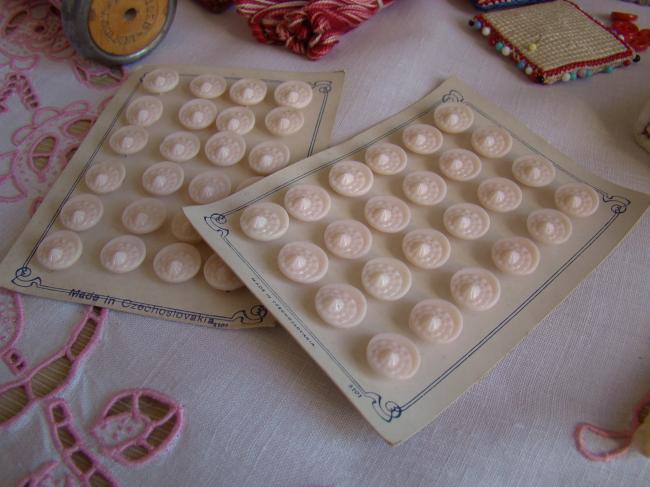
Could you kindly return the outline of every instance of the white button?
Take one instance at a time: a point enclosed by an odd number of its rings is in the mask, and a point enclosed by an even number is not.
[[[325,217],[329,211],[331,206],[331,201],[329,195],[325,190],[318,186],[305,184],[292,187],[286,193],[284,199],[284,205],[289,214],[295,218],[302,221],[311,222],[317,221]]]
[[[265,118],[265,124],[270,133],[276,136],[286,136],[291,135],[299,131],[303,126],[305,121],[304,116],[301,111],[288,107],[276,107],[268,112]]]
[[[388,233],[395,233],[401,231],[409,224],[411,216],[409,206],[398,198],[390,196],[376,196],[367,201],[364,208],[364,214],[367,221],[370,225],[377,230]]]
[[[429,171],[417,171],[409,174],[404,178],[402,186],[404,194],[411,202],[425,206],[432,206],[437,204],[443,200],[447,193],[447,186],[444,180],[438,175]]]
[[[320,288],[317,292],[315,298],[315,307],[318,314],[325,323],[338,328],[350,328],[359,324],[365,317],[367,310],[367,305],[366,300],[362,293],[354,287],[347,284],[329,284]]]
[[[267,175],[275,172],[287,166],[290,160],[290,151],[288,146],[283,143],[275,141],[268,141],[257,144],[250,150],[248,160],[250,168],[258,174]]]
[[[167,216],[167,211],[164,203],[154,198],[142,198],[128,205],[124,210],[121,217],[124,227],[130,232],[136,234],[145,234],[153,232],[162,226]]]
[[[250,132],[255,127],[255,115],[249,108],[243,107],[232,107],[226,109],[219,113],[216,120],[216,126],[219,131],[229,131],[234,132],[240,135],[244,135]]]
[[[372,236],[370,230],[363,224],[355,220],[341,220],[330,223],[326,228],[324,234],[324,243],[326,248],[333,254],[339,257],[349,259],[356,259],[365,255],[368,253],[372,244]]]
[[[446,210],[443,215],[443,222],[445,227],[450,234],[457,238],[469,240],[474,240],[479,238],[486,234],[490,226],[490,217],[484,209],[476,205],[469,203],[462,203],[453,205]]]
[[[227,87],[227,82],[223,77],[215,74],[205,74],[203,75],[199,75],[192,79],[189,86],[191,93],[198,98],[210,99],[219,97],[224,93]]]
[[[491,253],[493,261],[496,267],[504,273],[521,276],[533,273],[538,267],[540,260],[540,253],[535,243],[526,238],[520,237],[514,237],[499,240],[493,245]]]
[[[171,220],[170,229],[173,236],[180,241],[190,243],[198,243],[202,241],[202,238],[185,215],[182,210],[173,216]]]
[[[474,131],[471,137],[471,143],[475,151],[484,157],[493,158],[501,158],[506,156],[511,150],[513,142],[510,133],[505,129],[498,127],[486,127]]]
[[[471,127],[474,121],[474,114],[472,109],[463,103],[443,103],[436,108],[434,112],[434,121],[437,127],[444,132],[452,134],[462,133]]]
[[[118,189],[122,184],[126,175],[125,165],[118,161],[104,161],[90,167],[86,173],[85,178],[85,183],[91,191],[97,194],[102,194],[109,193]]]
[[[163,113],[163,105],[159,98],[151,96],[141,96],[130,103],[126,111],[126,117],[129,124],[143,127],[147,127],[152,125],[160,119]]]
[[[463,320],[462,315],[458,308],[450,302],[439,299],[427,299],[416,304],[410,312],[409,321],[409,328],[420,338],[430,343],[443,344],[452,342],[460,336],[463,328]]]
[[[329,184],[334,191],[344,196],[355,197],[365,195],[371,188],[374,181],[374,177],[372,171],[365,165],[359,162],[350,160],[345,160],[337,163],[329,170]]]
[[[61,222],[66,228],[77,232],[87,230],[95,226],[101,220],[104,210],[103,204],[97,196],[90,194],[80,194],[69,199],[63,207],[60,214],[60,218]]]
[[[240,217],[240,226],[243,232],[250,238],[255,240],[268,241],[280,238],[286,233],[289,227],[289,216],[282,206],[274,203],[266,202],[251,205],[243,211]]]
[[[477,189],[477,195],[481,205],[490,210],[497,212],[507,212],[515,210],[521,204],[523,196],[521,190],[517,184],[507,178],[496,177],[483,180]]]
[[[298,109],[302,109],[308,106],[311,102],[313,98],[313,91],[310,85],[304,81],[296,80],[290,80],[284,82],[277,86],[274,92],[274,98],[277,104],[282,106],[286,106]]]
[[[531,212],[527,219],[527,228],[531,236],[540,243],[547,244],[560,244],[566,242],[570,237],[572,233],[572,224],[568,217],[561,212],[553,209],[542,209]]]
[[[277,263],[280,270],[288,279],[300,283],[312,283],[318,281],[327,273],[328,267],[328,260],[327,256],[323,250],[315,244],[306,241],[287,243],[280,251],[277,258]]]
[[[178,162],[184,162],[196,157],[200,149],[200,142],[198,138],[194,133],[179,131],[170,134],[166,136],[161,143],[160,148],[161,155],[167,160]]]
[[[365,152],[365,162],[376,174],[385,175],[394,175],[404,170],[407,164],[407,155],[403,149],[395,144],[387,143],[380,143],[372,146]]]
[[[217,254],[213,254],[205,263],[203,269],[204,278],[209,285],[215,289],[226,292],[236,290],[241,288],[245,285],[232,270]]]
[[[405,380],[413,377],[419,368],[421,361],[420,355],[415,345],[408,339],[400,335],[391,333],[382,333],[374,336],[367,345],[366,356],[369,365],[377,374],[390,379],[394,379]]]
[[[500,297],[500,284],[496,276],[487,270],[480,268],[466,268],[458,271],[452,276],[450,286],[453,299],[460,305],[470,310],[477,311],[484,311],[493,307],[498,301]]]
[[[184,172],[181,166],[175,162],[163,161],[149,166],[142,175],[142,184],[145,191],[151,194],[160,196],[174,193],[181,187],[184,180]]]
[[[202,172],[195,176],[190,182],[188,186],[188,194],[191,200],[198,204],[208,204],[222,199],[231,194],[231,181],[227,174],[222,169],[215,169]]]
[[[193,99],[195,100],[190,100],[183,104],[179,110],[178,117],[181,124],[188,129],[196,130],[206,128],[214,122],[217,115],[217,108],[215,104],[208,100],[202,99]]]
[[[440,131],[436,128],[427,124],[413,124],[404,129],[402,136],[402,140],[405,147],[409,150],[417,154],[421,154],[426,155],[434,153],[442,147],[443,137]]]
[[[570,183],[560,186],[555,192],[555,201],[557,208],[566,214],[573,217],[587,217],[592,215],[597,211],[599,204],[599,195],[595,190],[586,184],[578,183]]]
[[[449,241],[445,235],[438,231],[433,229],[418,229],[410,232],[405,235],[402,242],[402,249],[407,260],[414,265],[423,269],[432,269],[439,268],[447,262],[450,256],[451,248]]]
[[[442,153],[439,159],[439,166],[440,170],[447,178],[458,181],[467,181],[476,177],[481,171],[482,165],[481,161],[477,155],[469,150],[459,149],[451,149]]]
[[[38,261],[40,265],[49,270],[62,270],[71,267],[80,257],[83,250],[83,246],[81,240],[77,234],[71,231],[65,230],[60,230],[51,234],[42,241],[39,246],[36,255]]]
[[[180,283],[188,281],[198,273],[201,267],[201,256],[198,250],[193,246],[186,243],[173,243],[162,248],[155,256],[153,262],[153,269],[157,276],[162,280],[169,283]]]
[[[399,299],[405,295],[411,287],[412,281],[411,274],[407,266],[397,259],[391,258],[376,258],[367,262],[362,269],[361,281],[364,288],[370,295],[378,299],[388,301],[394,301]]]
[[[124,273],[129,272],[139,267],[146,257],[146,247],[144,242],[138,237],[130,235],[122,235],[112,239],[103,246],[100,253],[100,261],[103,267],[109,271],[115,273]]]
[[[540,157],[531,155],[521,157],[514,161],[512,168],[513,175],[518,181],[525,185],[532,187],[540,187],[548,185],[555,179],[556,173],[555,169],[552,163]]]
[[[179,84],[179,76],[178,72],[172,69],[160,68],[161,69],[156,69],[146,74],[143,79],[142,83],[145,89],[150,92],[159,94],[168,92],[174,89]]]
[[[260,103],[265,98],[267,91],[267,86],[263,81],[256,79],[244,78],[234,83],[230,88],[229,93],[231,100],[240,105],[254,105]]]
[[[240,182],[237,186],[235,191],[237,192],[265,178],[262,176],[254,176],[246,179]]]
[[[209,161],[215,165],[224,167],[236,164],[243,158],[246,150],[246,144],[244,138],[240,135],[234,132],[224,131],[226,132],[218,132],[210,137],[205,144],[204,151]]]
[[[109,140],[110,147],[117,153],[123,155],[128,155],[136,153],[143,149],[146,145],[148,141],[148,133],[144,128],[134,125],[127,125],[116,130],[111,136]]]

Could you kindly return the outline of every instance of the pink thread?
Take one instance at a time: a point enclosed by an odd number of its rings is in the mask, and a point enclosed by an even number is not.
[[[46,481],[51,479],[50,473],[59,463],[55,461],[50,461],[44,463],[26,477],[22,479],[17,483],[17,487],[33,487],[45,482]]]
[[[29,80],[25,75],[20,73],[10,72],[5,77],[4,83],[0,89],[0,113],[7,112],[9,109],[7,104],[8,100],[12,95],[17,94],[20,98],[22,105],[27,111],[32,111],[39,107],[40,102]]]
[[[235,0],[238,12],[247,18],[253,35],[259,42],[270,44],[282,44],[291,51],[313,60],[319,59],[328,53],[339,41],[340,36],[365,22],[382,8],[392,4],[394,0],[303,0],[293,1],[271,0]]]
[[[175,440],[179,437],[184,425],[184,409],[180,404],[162,393],[149,389],[140,388],[121,391],[104,406],[92,429],[91,433],[100,445],[104,454],[125,465],[142,464],[147,462],[157,455],[168,449]],[[155,419],[147,415],[140,407],[141,398],[154,400],[168,407],[167,413],[161,419]],[[155,446],[150,443],[150,436],[155,429],[160,427],[173,420],[174,424],[165,438],[161,443]],[[115,414],[108,414],[115,404],[126,399],[130,404],[130,411]],[[143,457],[136,459],[130,459],[125,452],[132,447],[141,447],[147,452]]]
[[[650,412],[646,409],[650,408],[650,390],[641,399],[636,405],[634,409],[632,418],[628,430],[620,432],[605,429],[586,422],[578,423],[575,430],[574,435],[577,450],[588,459],[594,461],[608,461],[623,455],[628,451],[632,444],[634,435],[636,431],[641,425],[646,416]],[[589,431],[602,438],[619,440],[623,440],[620,446],[608,451],[596,452],[589,449],[585,443],[584,432]]]
[[[103,325],[109,310],[88,306],[81,319],[75,326],[72,333],[63,348],[34,368],[21,379],[6,384],[0,388],[0,396],[17,389],[22,389],[28,400],[21,411],[12,417],[0,423],[0,428],[9,426],[26,414],[30,407],[39,400],[48,399],[62,390],[76,377],[76,372],[86,357],[95,347],[99,339]],[[66,377],[63,382],[41,397],[36,397],[32,384],[33,377],[42,370],[64,356],[70,361],[71,365]],[[71,347],[90,321],[96,325],[91,337],[83,350],[76,356]]]
[[[7,366],[13,374],[17,374],[26,368],[26,361],[20,352],[15,348],[15,344],[21,335],[24,323],[24,309],[20,295],[12,291],[0,288],[0,355]]]

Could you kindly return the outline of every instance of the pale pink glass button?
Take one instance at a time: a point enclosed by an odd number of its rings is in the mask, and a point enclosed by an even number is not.
[[[556,176],[556,172],[552,163],[540,157],[531,155],[521,157],[514,161],[512,168],[513,176],[520,182],[525,185],[532,187],[542,187],[552,183]]]
[[[448,232],[453,236],[457,238],[469,240],[477,239],[486,234],[490,226],[490,217],[484,209],[476,205],[469,203],[462,203],[453,205],[446,210],[443,215],[443,223]]]
[[[367,221],[373,228],[382,232],[389,233],[395,233],[401,231],[409,224],[411,217],[410,209],[407,204],[400,199],[392,196],[375,196],[366,202],[364,209],[364,214]]]
[[[290,188],[284,196],[284,206],[290,215],[299,220],[309,222],[317,221],[325,217],[329,211],[331,206],[331,200],[328,193],[319,186],[311,185],[301,185]]]
[[[189,86],[191,93],[198,98],[211,99],[221,96],[225,91],[227,87],[227,81],[221,76],[213,74],[205,74],[203,75],[199,75],[192,79]]]
[[[245,285],[232,270],[217,254],[213,254],[205,263],[203,269],[204,278],[209,285],[215,289],[226,292],[236,290],[241,288]]]
[[[355,220],[341,220],[330,223],[326,228],[324,234],[324,242],[327,249],[333,254],[339,257],[349,259],[357,259],[367,254],[371,248],[372,242],[372,236],[370,230],[363,224]]]
[[[63,207],[60,214],[61,223],[69,230],[77,232],[87,230],[95,226],[101,220],[104,210],[103,204],[97,196],[90,194],[80,194],[69,199]]]
[[[270,133],[276,136],[286,136],[291,135],[299,131],[303,126],[305,121],[304,116],[299,110],[288,107],[276,107],[268,112],[265,118],[265,124]]]
[[[367,303],[365,298],[361,292],[356,288],[347,284],[329,284],[320,288],[317,292],[315,298],[315,306],[317,313],[323,321],[332,326],[339,328],[350,328],[358,325],[365,317],[367,310]]]
[[[159,94],[168,92],[174,89],[179,84],[179,75],[177,71],[171,69],[159,68],[147,73],[143,79],[142,83],[145,89],[149,92]]]
[[[74,232],[66,230],[61,230],[53,233],[44,239],[39,246],[36,255],[38,261],[40,265],[49,270],[62,270],[71,267],[80,257],[83,250],[83,246],[81,240],[78,235]]]
[[[586,184],[578,183],[570,183],[560,186],[555,192],[555,202],[558,209],[569,216],[576,217],[587,217],[592,215],[597,211],[599,204],[599,195],[595,190]]]
[[[175,162],[184,162],[196,157],[200,149],[200,142],[198,138],[195,134],[189,132],[180,131],[166,135],[160,145],[160,153],[165,159]]]
[[[481,155],[488,158],[501,158],[506,156],[511,150],[513,142],[510,133],[505,129],[498,127],[486,127],[474,131],[471,137],[471,143],[475,151]]]
[[[413,153],[425,155],[432,154],[439,150],[443,142],[443,134],[436,128],[427,124],[414,124],[407,127],[402,133],[402,141],[405,147]]]
[[[142,198],[128,205],[124,210],[121,217],[124,227],[130,232],[136,234],[145,234],[153,232],[161,227],[166,219],[167,213],[166,207],[164,203],[154,198]]]
[[[469,129],[472,125],[474,121],[474,114],[471,108],[462,103],[445,103],[438,106],[434,112],[434,121],[437,127],[444,132],[452,134],[460,133]]]
[[[136,125],[127,125],[116,130],[111,136],[109,140],[109,144],[112,150],[121,155],[130,155],[138,152],[144,148],[148,141],[148,133],[144,128]]]
[[[477,195],[481,205],[487,209],[497,212],[507,212],[515,210],[521,204],[523,197],[522,192],[518,185],[509,179],[499,177],[495,177],[484,180],[480,184],[477,191]]]
[[[402,148],[394,144],[388,143],[379,143],[370,147],[365,154],[365,162],[376,174],[385,175],[393,175],[405,170],[407,163],[407,154]]]
[[[184,179],[184,172],[181,166],[175,162],[163,161],[149,166],[144,172],[142,176],[142,185],[146,192],[159,196],[168,195],[174,193],[182,186]]]
[[[118,161],[105,161],[94,165],[87,170],[85,177],[85,183],[91,191],[97,194],[105,194],[117,190],[122,184],[126,175],[126,170],[124,164]]]
[[[220,131],[229,131],[234,132],[240,135],[244,135],[250,132],[255,127],[255,116],[252,110],[245,107],[232,107],[221,111],[217,117],[216,122],[217,129]]]
[[[240,182],[237,186],[235,192],[239,191],[265,178],[262,176],[254,176],[246,179]]]
[[[309,84],[300,80],[290,80],[282,83],[275,88],[274,95],[274,99],[278,105],[290,107],[298,109],[302,109],[308,106],[311,102],[313,98],[313,90]]]
[[[366,291],[372,296],[380,300],[389,301],[394,301],[399,299],[405,295],[411,287],[412,281],[411,274],[407,266],[397,259],[391,258],[376,258],[367,262],[363,267],[361,277],[362,284]]]
[[[365,195],[371,188],[374,181],[374,177],[372,171],[365,165],[359,162],[350,160],[345,160],[337,163],[330,169],[328,178],[330,186],[334,191],[344,196],[355,197]]]
[[[192,99],[183,104],[179,110],[178,117],[181,124],[185,127],[192,130],[204,129],[211,125],[214,122],[217,115],[217,106],[212,102],[205,99]]]
[[[411,202],[425,206],[432,206],[437,204],[443,200],[447,193],[447,186],[444,180],[438,175],[429,171],[417,171],[409,174],[404,178],[402,186],[404,194]]]
[[[441,172],[450,179],[458,181],[467,181],[473,179],[481,172],[482,164],[478,156],[473,152],[463,149],[451,149],[442,153],[439,159],[439,167]]]
[[[147,127],[152,125],[160,119],[163,113],[163,105],[159,98],[152,96],[141,96],[129,104],[126,111],[126,117],[129,124],[143,127]]]
[[[263,81],[256,79],[244,78],[234,83],[230,88],[229,93],[231,100],[240,105],[254,105],[260,103],[265,98],[267,91],[267,86]]]
[[[195,176],[190,182],[188,186],[188,195],[193,202],[199,204],[208,204],[222,199],[231,194],[231,181],[227,174],[222,169],[215,169],[202,172]]]
[[[104,245],[100,252],[100,261],[103,267],[109,271],[115,273],[127,273],[139,267],[146,257],[146,246],[142,239],[138,237],[130,235],[122,235],[112,239]]]
[[[300,283],[312,283],[318,281],[327,273],[329,261],[324,251],[319,247],[312,243],[304,241],[287,243],[280,251],[277,258],[277,263],[280,270],[284,276],[293,281]]]
[[[521,237],[513,237],[499,240],[493,245],[491,253],[493,262],[498,269],[505,273],[520,276],[528,275],[534,272],[537,268],[540,262],[540,253],[538,247],[529,239]]]
[[[500,297],[500,284],[496,276],[487,270],[480,268],[466,268],[456,272],[451,279],[450,288],[453,299],[461,306],[474,311],[484,311],[493,307],[498,301]]]
[[[451,251],[451,246],[446,236],[437,230],[431,229],[418,229],[410,232],[405,235],[402,242],[402,249],[407,260],[412,264],[423,269],[435,269],[440,267],[448,261]]]
[[[447,301],[439,299],[427,299],[418,303],[412,308],[409,318],[409,328],[420,338],[428,343],[445,344],[455,341],[460,335],[463,329],[463,318],[461,313],[457,307],[451,303]]]
[[[215,165],[224,167],[231,166],[238,163],[244,156],[246,149],[246,144],[244,138],[240,135],[234,132],[224,131],[226,132],[218,132],[210,137],[206,142],[204,149],[206,156],[211,163]]]
[[[367,345],[366,354],[367,361],[370,367],[378,374],[386,378],[392,379],[405,380],[414,376],[420,367],[421,360],[419,352],[412,341],[400,335],[391,333],[382,333],[374,336]]]
[[[527,228],[531,236],[540,243],[547,244],[560,244],[566,242],[570,237],[572,233],[572,224],[568,217],[562,212],[552,209],[542,209],[531,212],[527,219]]]
[[[171,220],[170,229],[173,236],[180,241],[190,243],[198,243],[202,241],[200,234],[196,230],[182,211],[177,212]]]
[[[248,207],[243,211],[240,217],[240,226],[243,232],[250,238],[254,240],[265,241],[275,240],[283,236],[287,231],[289,227],[289,216],[283,207],[277,204],[268,202],[261,202]]]
[[[275,141],[260,142],[250,150],[248,160],[250,168],[258,174],[267,175],[275,172],[287,166],[290,160],[290,151],[288,146],[283,143]]]
[[[201,267],[201,256],[198,250],[192,245],[185,243],[173,243],[162,248],[155,256],[153,262],[153,269],[157,276],[163,281],[170,283],[180,283],[188,281],[198,273]]]

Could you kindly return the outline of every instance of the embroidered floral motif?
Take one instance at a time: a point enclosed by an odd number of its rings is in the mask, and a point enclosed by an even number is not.
[[[0,288],[0,356],[5,363],[14,374],[20,373],[26,366],[26,362],[21,353],[14,347],[22,332],[24,318],[24,314],[22,302],[20,295],[14,292]]]

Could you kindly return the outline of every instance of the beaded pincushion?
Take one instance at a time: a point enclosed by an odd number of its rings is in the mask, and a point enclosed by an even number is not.
[[[470,22],[470,26],[480,31],[501,54],[513,60],[522,71],[533,80],[545,84],[550,84],[560,81],[570,81],[579,78],[588,78],[599,72],[611,73],[617,68],[629,65],[640,60],[631,47],[602,24],[568,0],[556,0],[551,2],[477,15]]]
[[[488,11],[496,9],[513,7],[545,2],[550,0],[472,0],[472,2],[477,9],[484,11]]]

